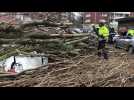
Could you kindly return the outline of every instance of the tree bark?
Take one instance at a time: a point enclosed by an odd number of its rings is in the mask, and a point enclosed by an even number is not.
[[[66,42],[66,44],[72,44],[77,43],[83,41],[88,40],[88,37],[84,37],[84,38],[72,41]]]
[[[62,40],[56,39],[44,39],[46,40],[40,39],[0,39],[0,44],[8,44],[12,43],[17,44],[21,44],[25,43],[30,44],[35,44],[46,43],[50,43],[55,42],[53,43],[58,43],[62,42]]]
[[[65,38],[78,37],[90,36],[89,35],[89,33],[75,34],[50,34],[38,33],[39,34],[35,33],[32,33],[25,35],[25,37],[38,38],[38,39],[41,38],[55,38],[53,37]]]

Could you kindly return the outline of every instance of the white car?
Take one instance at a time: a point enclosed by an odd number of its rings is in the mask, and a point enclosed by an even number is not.
[[[119,36],[118,34],[113,37],[113,42],[117,42],[115,41],[120,38],[120,34]]]
[[[134,53],[134,37],[131,38],[126,36],[127,37],[119,38],[121,37],[116,37],[115,40],[115,47],[118,48],[124,49],[130,53],[128,54],[130,54]]]

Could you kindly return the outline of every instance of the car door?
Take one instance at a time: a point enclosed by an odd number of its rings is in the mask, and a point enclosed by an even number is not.
[[[123,49],[127,49],[129,45],[130,41],[130,39],[121,39],[121,46]]]
[[[117,42],[117,44],[119,48],[123,48],[124,46],[124,39],[118,39]]]

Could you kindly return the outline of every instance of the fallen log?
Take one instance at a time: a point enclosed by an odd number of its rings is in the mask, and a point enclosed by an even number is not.
[[[10,52],[0,57],[0,61],[1,61],[13,55],[17,55],[19,53],[17,51],[13,51],[11,52]]]
[[[84,37],[84,38],[76,40],[71,41],[64,43],[67,45],[77,43],[83,41],[88,40],[88,37]]]
[[[0,39],[0,44],[8,44],[12,43],[17,44],[36,44],[49,43],[64,43],[64,40],[54,39],[44,39],[46,40],[42,39],[20,39],[22,40],[18,39]],[[71,44],[72,44],[87,40],[88,40],[88,37],[85,37],[77,40],[69,41],[64,44],[68,44],[66,45]]]
[[[10,49],[7,51],[3,53],[0,53],[0,61],[5,59],[13,55],[18,55],[18,52],[16,48],[21,49],[23,49],[23,47],[16,46],[18,47],[15,47],[11,49]]]
[[[32,57],[36,56],[37,58],[37,56],[41,57],[39,56],[45,57],[43,56],[48,57],[48,55],[44,54],[39,54],[29,53],[22,51],[21,51],[17,49],[16,52],[17,50],[18,54],[22,54],[18,56],[23,56],[21,57],[25,56],[23,57],[28,56],[32,56]]]
[[[44,20],[40,22],[35,21],[30,23],[27,23],[20,26],[20,29],[23,29],[27,27],[31,27],[41,25],[43,25],[47,27],[52,26],[50,27],[55,27],[62,26],[62,24],[60,23],[55,23],[48,21]]]
[[[75,34],[48,34],[44,33],[46,34],[42,33],[31,33],[29,34],[28,34],[24,37],[37,38],[52,38],[56,37],[63,38],[78,37],[89,36],[89,33]]]
[[[18,39],[0,39],[0,44],[7,44],[11,43],[18,44],[35,44],[48,43],[52,43],[52,42],[56,43],[60,43],[64,40],[54,39],[44,39],[46,40],[40,39],[33,39],[35,40],[31,39],[20,39],[22,40]]]

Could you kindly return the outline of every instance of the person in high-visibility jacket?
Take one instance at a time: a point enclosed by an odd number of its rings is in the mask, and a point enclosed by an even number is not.
[[[103,24],[101,22],[99,30],[99,36],[107,40],[108,40],[109,35],[109,31],[107,27]]]
[[[99,36],[98,41],[98,55],[100,58],[103,54],[104,59],[108,59],[108,57],[107,52],[105,47],[106,43],[108,40],[109,35],[109,31],[108,28],[103,24],[105,23],[100,23],[99,25],[100,29],[99,27],[99,33],[98,38]]]
[[[134,37],[134,30],[133,29],[129,29],[128,32],[128,34],[127,35],[131,37]]]

